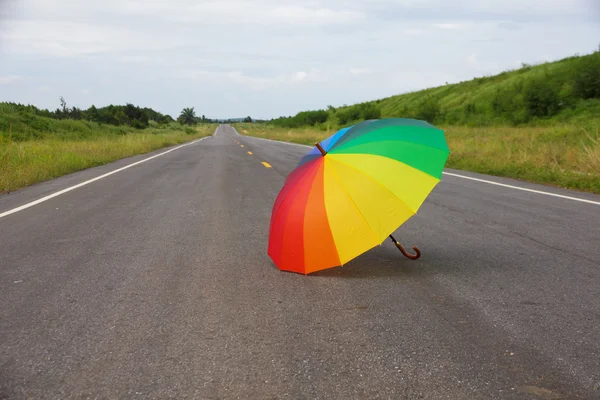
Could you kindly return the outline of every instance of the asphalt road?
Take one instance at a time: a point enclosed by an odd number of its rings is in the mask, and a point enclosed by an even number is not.
[[[404,245],[418,245],[423,255],[416,262],[403,257],[389,241],[342,267],[306,276],[277,270],[266,254],[271,206],[286,177],[307,148],[238,136],[230,127],[221,126],[214,135],[0,218],[0,399],[45,398],[272,399],[600,399],[600,204],[587,203],[446,175],[417,214],[394,234]],[[35,200],[148,157],[143,155],[63,177],[0,197],[0,214]],[[453,173],[600,202],[600,197],[449,170]]]

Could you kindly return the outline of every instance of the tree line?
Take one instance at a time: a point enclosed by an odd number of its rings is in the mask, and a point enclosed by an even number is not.
[[[147,107],[139,107],[127,102],[125,105],[110,105],[102,107],[91,106],[87,109],[82,109],[75,106],[69,107],[64,99],[61,95],[60,100],[60,106],[53,111],[46,109],[41,109],[33,105],[27,105],[11,102],[3,102],[3,108],[7,108],[14,112],[26,114],[30,114],[60,120],[64,119],[88,121],[117,126],[127,126],[139,129],[147,128],[153,122],[159,125],[165,125],[176,122],[187,125],[191,125],[199,123],[209,123],[216,122],[204,116],[197,117],[193,107],[187,107],[182,110],[179,116],[175,119],[168,114],[164,114]]]

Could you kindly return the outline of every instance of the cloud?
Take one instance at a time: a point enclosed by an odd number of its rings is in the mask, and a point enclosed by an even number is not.
[[[404,29],[403,32],[405,35],[416,36],[422,35],[425,32],[421,29],[418,29],[410,28],[408,29]]]
[[[432,25],[434,26],[441,29],[447,29],[452,30],[459,29],[463,28],[463,24],[449,23],[437,23]]]
[[[492,74],[500,72],[498,64],[494,62],[480,62],[476,54],[472,54],[467,57],[466,62],[469,68],[476,71],[480,72],[482,74]]]
[[[48,91],[52,89],[51,88],[50,86],[42,85],[44,86],[40,86],[38,90],[44,92],[44,91]]]
[[[268,76],[253,76],[246,74],[241,71],[229,71],[225,72],[219,71],[195,70],[184,70],[177,74],[180,79],[191,80],[200,83],[227,83],[259,90],[263,90],[271,88],[276,88],[289,87],[300,84],[318,82],[322,82],[327,79],[321,70],[313,68],[307,71],[300,71]]]
[[[6,85],[17,82],[18,81],[23,79],[24,78],[18,75],[0,75],[0,84]]]
[[[77,107],[124,102],[153,105],[165,113],[177,114],[182,106],[194,106],[205,114],[228,116],[240,114],[267,117],[292,114],[303,109],[368,100],[499,71],[513,66],[513,59],[531,63],[546,58],[555,59],[596,49],[600,28],[591,18],[590,5],[595,0],[533,0],[528,3],[521,0],[360,0],[107,0],[92,2],[76,0],[12,0],[9,18],[0,21],[0,83],[4,84],[0,100],[32,101],[52,109],[56,107],[56,91]],[[7,81],[17,71],[28,79]],[[35,90],[50,85],[52,90]]]
[[[165,40],[158,40],[145,37],[143,32],[131,30],[127,28],[117,28],[99,24],[35,20],[33,21],[9,21],[5,23],[5,32],[0,33],[0,39],[6,41],[5,51],[9,53],[24,54],[30,54],[69,57],[130,50],[130,49],[154,51],[174,46]]]
[[[370,73],[370,69],[368,68],[351,68],[350,71],[351,74],[356,75],[362,75]]]
[[[498,28],[506,30],[513,31],[518,30],[523,28],[523,25],[521,24],[510,22],[499,22],[498,24]]]
[[[66,15],[76,16],[88,18],[109,12],[113,14],[134,18],[142,17],[165,22],[199,22],[212,26],[225,23],[232,24],[267,25],[293,25],[306,26],[354,23],[365,18],[363,11],[348,8],[341,2],[334,2],[331,6],[320,1],[258,0],[249,1],[243,0],[216,0],[199,2],[191,0],[121,0],[105,0],[98,2],[86,4],[76,0],[28,0],[31,15],[41,16],[55,13],[57,8],[64,9]]]

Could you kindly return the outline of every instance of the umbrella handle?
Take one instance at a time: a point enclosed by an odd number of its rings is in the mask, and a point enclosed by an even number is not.
[[[400,251],[403,255],[410,259],[414,260],[419,258],[421,254],[420,250],[415,246],[411,247],[416,253],[416,255],[413,255],[407,252],[401,244],[396,241],[392,235],[390,235],[390,237],[396,246]]]
[[[326,154],[326,152],[321,145],[317,142],[316,144],[315,142],[315,145],[319,150],[324,157]]]
[[[396,244],[396,245],[403,255],[410,259],[411,259],[415,260],[419,258],[421,254],[419,249],[415,246],[412,247],[412,248],[416,253],[416,255],[409,254],[403,247],[401,244],[397,243]]]

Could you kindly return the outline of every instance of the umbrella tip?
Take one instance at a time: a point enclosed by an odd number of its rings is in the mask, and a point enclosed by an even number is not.
[[[326,152],[318,142],[316,143],[315,144],[315,145],[319,150],[324,157],[326,154]]]

